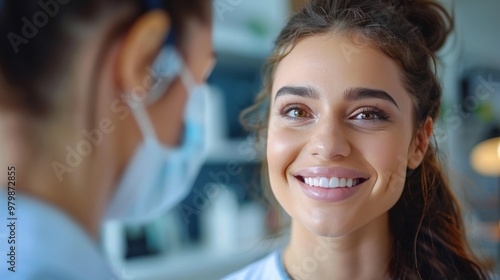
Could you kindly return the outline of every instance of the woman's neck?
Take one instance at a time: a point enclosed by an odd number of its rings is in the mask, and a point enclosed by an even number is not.
[[[387,213],[351,233],[338,237],[322,237],[315,234],[297,222],[292,222],[292,234],[289,246],[284,250],[283,261],[288,274],[295,280],[306,279],[389,279],[388,268],[391,257],[391,237]]]

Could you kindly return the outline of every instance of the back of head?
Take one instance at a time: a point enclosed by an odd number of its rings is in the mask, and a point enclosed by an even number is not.
[[[211,62],[211,0],[6,0],[0,2],[0,125],[5,132],[0,139],[0,146],[8,146],[5,164],[15,165],[31,176],[20,176],[15,184],[22,185],[22,193],[57,206],[77,221],[91,234],[97,234],[100,224],[119,191],[131,189],[122,186],[123,178],[133,178],[137,169],[161,170],[157,168],[148,168],[136,163],[137,158],[146,160],[150,166],[163,164],[168,160],[163,145],[177,146],[183,143],[184,110],[191,90],[179,76],[168,81],[156,68],[156,63],[172,63],[163,59],[167,51],[185,63],[184,67],[177,67],[176,71],[192,78],[194,84],[202,81],[203,72]],[[160,153],[143,145],[148,137],[163,144],[154,146]],[[148,156],[136,156],[153,151],[156,162]],[[155,104],[149,104],[145,97],[156,96]],[[145,188],[143,184],[135,184],[139,193],[148,193],[138,188]],[[136,113],[141,109],[148,113],[139,118]],[[0,185],[6,185],[6,177],[0,176]],[[164,111],[168,114],[168,122],[165,126]],[[133,203],[117,203],[125,208]]]
[[[4,39],[0,41],[0,84],[3,88],[0,93],[0,107],[17,110],[36,116],[45,116],[55,109],[56,104],[60,103],[64,96],[57,96],[57,90],[63,82],[68,82],[71,78],[72,71],[79,66],[70,65],[80,52],[81,40],[85,40],[100,28],[99,24],[111,20],[125,8],[133,9],[133,16],[119,22],[108,36],[113,37],[120,36],[132,22],[151,7],[164,9],[170,15],[176,34],[183,35],[183,30],[186,26],[185,22],[193,16],[205,22],[211,20],[210,1],[199,0],[179,1],[153,0],[57,0],[39,1],[17,0],[0,1],[0,34]],[[110,42],[115,38],[109,38],[109,42],[102,42],[102,48],[108,48]]]

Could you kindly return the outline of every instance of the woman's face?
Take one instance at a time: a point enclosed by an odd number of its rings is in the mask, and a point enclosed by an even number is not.
[[[395,62],[373,47],[367,44],[353,44],[349,38],[339,35],[328,35],[309,37],[300,41],[278,66],[273,82],[267,144],[267,158],[272,189],[278,201],[295,221],[316,234],[323,236],[341,236],[349,233],[385,214],[394,205],[401,195],[413,135],[412,102],[401,81],[399,68]]]

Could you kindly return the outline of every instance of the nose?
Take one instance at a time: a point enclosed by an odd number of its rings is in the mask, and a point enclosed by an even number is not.
[[[351,146],[344,131],[342,130],[340,125],[336,125],[330,120],[323,122],[324,123],[318,122],[315,127],[311,132],[312,134],[306,146],[306,151],[313,156],[325,160],[332,160],[347,157],[351,152]]]

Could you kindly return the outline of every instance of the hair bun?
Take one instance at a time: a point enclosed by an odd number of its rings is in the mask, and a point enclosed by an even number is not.
[[[427,47],[430,51],[434,52],[441,48],[450,32],[453,30],[453,21],[450,15],[442,6],[431,0],[401,0],[405,10],[407,20],[417,27],[420,31]]]

